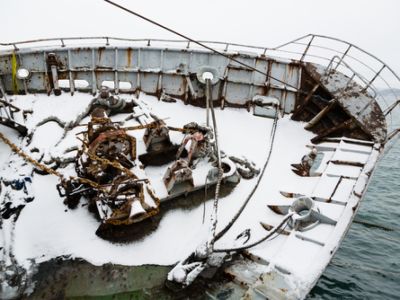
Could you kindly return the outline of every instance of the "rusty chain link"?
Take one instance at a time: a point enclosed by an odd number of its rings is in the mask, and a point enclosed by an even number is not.
[[[0,138],[5,144],[9,146],[12,151],[21,157],[26,161],[30,163],[36,167],[37,168],[46,173],[56,176],[60,179],[61,182],[65,182],[65,180],[66,180],[62,174],[54,170],[39,162],[24,152],[23,150],[13,143],[0,132]],[[69,179],[79,181],[80,183],[89,185],[93,187],[94,188],[105,191],[105,189],[95,182],[89,179],[73,176],[69,176]]]
[[[53,169],[48,167],[44,164],[39,162],[26,153],[19,147],[12,142],[0,132],[0,138],[5,144],[9,146],[12,151],[37,168],[44,172],[58,177],[62,183],[66,181],[66,178],[60,173]],[[89,157],[91,159],[113,167],[123,172],[134,179],[139,179],[136,175],[127,168],[117,161],[111,161],[105,158],[102,158],[93,153],[90,152],[84,142],[83,145],[83,150]],[[89,179],[75,176],[69,176],[68,179],[77,181],[83,184],[85,184],[104,192],[108,192],[107,190],[97,183]],[[135,126],[123,128],[125,131],[132,130],[148,128],[152,128],[156,127],[156,124],[152,123],[153,124]],[[160,201],[159,199],[152,190],[148,188],[148,191],[150,195],[158,205]],[[185,129],[177,128],[171,128],[171,130],[178,130],[183,132]],[[144,181],[148,184],[148,178]]]
[[[107,165],[110,165],[123,172],[124,172],[131,177],[135,178],[133,179],[138,179],[138,177],[128,169],[123,166],[122,165],[122,164],[117,161],[111,161],[105,158],[102,158],[93,153],[90,152],[85,144],[83,144],[84,149],[84,153],[86,153],[89,157],[89,158],[93,160],[98,161]]]
[[[63,176],[58,172],[50,168],[45,165],[40,163],[27,154],[21,149],[13,143],[0,132],[0,139],[7,145],[11,148],[11,150],[28,162],[29,162],[42,171],[56,176],[60,178],[61,179],[63,179]]]

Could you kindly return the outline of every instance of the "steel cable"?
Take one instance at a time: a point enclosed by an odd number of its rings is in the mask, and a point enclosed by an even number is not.
[[[125,11],[142,19],[166,30],[187,40],[204,48],[224,57],[255,72],[259,73],[265,76],[285,85],[286,86],[296,89],[299,89],[295,86],[291,85],[284,81],[277,78],[273,77],[266,72],[264,72],[254,67],[242,62],[241,61],[230,56],[204,44],[189,37],[178,32],[163,25],[144,16],[140,14],[122,6],[112,1],[108,0],[103,0],[106,2]]]
[[[223,175],[223,172],[221,162],[221,155],[218,140],[218,135],[216,118],[212,99],[211,86],[211,80],[206,78],[207,100],[210,108],[213,125],[214,132],[215,146],[215,151],[217,155],[217,159],[218,177],[216,187],[214,200],[213,207],[213,211],[211,217],[211,234],[207,243],[208,252],[213,250],[213,246],[215,241],[216,241],[215,236],[218,219],[217,220],[218,205],[220,188]]]
[[[267,240],[269,238],[274,234],[279,231],[286,222],[292,217],[293,213],[286,215],[286,217],[274,228],[265,236],[259,240],[250,244],[244,246],[233,248],[218,249],[214,249],[214,252],[225,252],[242,251],[256,246]]]
[[[254,194],[258,187],[269,163],[273,148],[274,140],[277,127],[278,115],[278,111],[277,109],[275,116],[273,125],[271,129],[269,150],[265,163],[256,183],[244,202],[241,207],[236,214],[231,220],[215,237],[215,241],[219,240],[233,225],[242,213]]]

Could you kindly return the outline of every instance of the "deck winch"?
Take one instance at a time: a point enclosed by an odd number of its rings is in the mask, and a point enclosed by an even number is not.
[[[87,130],[83,131],[82,145],[77,154],[75,169],[79,179],[62,180],[58,187],[60,196],[66,197],[65,202],[70,208],[76,207],[81,196],[88,199],[90,209],[95,212],[104,224],[115,225],[128,225],[140,222],[159,213],[160,202],[184,194],[190,193],[207,185],[214,185],[217,181],[215,144],[213,129],[193,122],[188,123],[181,128],[168,126],[163,119],[151,114],[143,125],[122,127],[120,122],[113,122],[108,115],[124,112],[127,107],[131,112],[133,107],[137,110],[137,106],[111,95],[108,89],[102,87],[97,98],[93,99],[90,105],[91,119],[87,126]],[[152,182],[146,175],[146,166],[165,166],[166,170],[161,180],[165,188],[167,194],[159,196],[152,187]],[[234,160],[224,156],[223,160],[222,177],[223,181],[237,184],[240,179]],[[139,155],[137,160],[137,140],[128,131],[145,129],[143,140],[146,152]],[[180,145],[173,144],[169,134],[171,130],[184,134]]]

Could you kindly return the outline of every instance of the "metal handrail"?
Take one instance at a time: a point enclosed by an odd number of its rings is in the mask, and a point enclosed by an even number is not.
[[[336,59],[338,60],[338,61],[335,68],[334,67],[335,71],[337,69],[339,65],[342,65],[347,69],[351,71],[353,75],[358,77],[363,83],[367,85],[368,84],[368,80],[362,75],[360,74],[356,71],[339,57],[340,56],[334,55],[336,56],[333,56],[330,62],[327,67],[327,71],[330,70],[332,70],[332,66]],[[375,98],[377,94],[377,93],[376,89],[372,88],[371,89],[374,93],[373,97]],[[346,86],[347,87],[350,83],[349,81]]]
[[[337,54],[341,54],[343,55],[345,54],[345,58],[346,57],[350,58],[356,61],[373,72],[375,73],[378,72],[371,67],[362,61],[355,57],[340,51],[333,49],[333,48],[316,45],[312,45],[313,48],[317,48],[331,51]],[[294,44],[306,46],[308,44],[302,43],[296,43],[298,42],[294,43]]]
[[[28,40],[16,42],[0,43],[0,46],[12,46],[17,49],[18,49],[17,45],[30,44],[35,43],[55,41],[59,41],[62,47],[66,47],[65,41],[82,40],[105,40],[107,46],[111,40],[117,41],[136,42],[147,42],[149,47],[152,42],[185,43],[186,43],[188,49],[190,45],[190,41],[186,40],[162,39],[144,39],[146,38],[137,39],[114,37],[102,36],[98,37],[92,36],[90,37],[77,37],[55,38],[49,38]],[[262,50],[264,54],[267,50],[274,51],[278,51],[285,46],[292,44],[306,45],[302,43],[297,43],[297,41],[310,37],[312,38],[318,37],[337,41],[351,46],[356,49],[380,62],[383,65],[400,81],[400,77],[384,62],[372,54],[353,44],[337,38],[325,36],[323,35],[309,34],[275,47],[265,47],[226,42],[214,41],[198,41],[202,43],[209,44],[224,45],[226,52],[231,46],[251,49]],[[314,47],[328,49],[336,52],[340,54],[344,53],[331,48],[311,44],[310,47]],[[348,57],[355,59],[355,58],[348,55]],[[364,66],[369,67],[366,63]],[[358,60],[358,62],[363,63],[363,62]],[[375,72],[372,68],[371,70]]]
[[[383,61],[372,54],[353,44],[338,38],[315,34],[308,34],[306,35],[286,43],[277,47],[273,48],[274,49],[278,49],[283,47],[287,45],[293,44],[293,43],[306,38],[309,37],[316,38],[314,37],[322,38],[330,40],[333,40],[344,44],[351,45],[352,47],[373,58],[379,62],[387,67],[399,81],[400,83],[400,77],[384,62]]]
[[[331,68],[331,67],[337,58],[339,61],[335,67],[335,71],[337,69],[339,65],[343,65],[354,74],[353,75],[352,77],[356,76],[362,81],[366,84],[367,84],[367,82],[366,78],[357,72],[345,62],[344,63],[343,59],[337,56],[333,56],[331,60],[331,61],[327,67],[327,73]],[[376,88],[371,84],[369,84],[368,88],[372,90],[374,94],[372,98],[376,98],[379,93],[378,93]],[[386,106],[386,108],[382,110],[386,118],[387,112],[385,115],[385,111],[391,106],[387,103],[387,100],[381,95],[380,95]],[[349,81],[344,89],[346,89],[350,83],[350,81]],[[392,124],[392,117],[390,114],[390,120]],[[398,104],[398,103],[391,109],[393,110]],[[391,112],[390,110],[389,113]]]
[[[186,43],[188,49],[190,45],[190,41],[185,40],[163,39],[144,39],[146,38],[136,39],[104,36],[96,37],[92,36],[90,37],[77,37],[55,38],[51,38],[27,40],[18,42],[0,43],[0,46],[12,46],[18,49],[17,45],[54,41],[58,41],[62,47],[66,47],[65,41],[82,40],[105,40],[108,46],[110,41],[143,42],[147,42],[150,47],[151,42],[185,43]],[[235,47],[241,47],[251,49],[266,51],[278,51],[285,46],[292,44],[307,45],[307,44],[296,42],[309,37],[313,38],[317,37],[337,41],[348,45],[375,59],[383,65],[400,81],[400,77],[385,63],[374,55],[353,44],[337,38],[325,36],[323,35],[309,34],[281,45],[276,47],[266,47],[247,45],[236,43],[231,43],[216,41],[200,41],[201,43],[221,45],[225,46],[225,52],[232,46]],[[310,47],[327,49],[335,52],[343,55],[343,53],[332,48],[310,44]],[[363,62],[348,55],[347,56],[357,60],[358,62],[363,64]],[[365,63],[364,66],[370,68]],[[371,71],[377,72],[376,71],[371,68]]]
[[[308,34],[273,48],[249,45],[245,45],[237,43],[230,43],[215,41],[199,41],[204,44],[223,46],[225,52],[229,50],[234,51],[241,51],[236,48],[248,49],[254,51],[255,49],[258,55],[270,55],[270,53],[284,53],[300,56],[300,61],[310,61],[310,59],[320,59],[329,62],[328,66],[331,67],[332,62],[338,60],[335,70],[340,66],[349,70],[359,78],[363,84],[363,88],[373,91],[376,98],[377,94],[384,102],[387,108],[389,106],[384,96],[378,92],[373,83],[377,79],[381,80],[384,84],[392,93],[394,97],[397,97],[392,87],[388,82],[387,78],[381,75],[381,71],[384,69],[388,70],[400,88],[400,77],[385,63],[374,55],[353,44],[338,38],[315,34]],[[137,39],[102,36],[98,37],[92,36],[90,37],[79,37],[51,38],[27,40],[18,42],[0,43],[0,47],[13,47],[16,52],[21,45],[35,44],[45,42],[57,42],[62,47],[66,47],[68,41],[97,40],[101,41],[108,47],[112,41],[122,42],[145,43],[147,47],[153,43],[171,43],[176,44],[181,43],[186,44],[186,49],[197,48],[199,47],[192,47],[191,41],[185,40],[163,39],[149,39],[143,38]],[[381,69],[378,71],[374,70],[370,65],[348,53],[350,49],[355,49],[368,57],[381,64]],[[368,81],[367,78],[344,61],[345,58],[354,60],[355,61],[372,72],[373,78]],[[347,46],[347,50],[344,52],[333,48],[318,44],[318,39],[334,41]],[[322,56],[308,53],[312,49],[322,49],[333,52],[333,56]],[[291,45],[300,45],[306,48],[301,52],[284,50]],[[301,42],[307,39],[310,39],[306,42]],[[390,119],[392,113],[393,109],[390,114]]]
[[[384,95],[378,92],[378,90],[374,85],[374,81],[378,79],[390,90],[395,100],[397,96],[392,87],[388,82],[387,78],[386,78],[380,74],[384,69],[388,70],[397,84],[395,85],[400,87],[400,77],[384,62],[372,54],[353,44],[347,42],[340,39],[329,37],[322,35],[309,34],[301,37],[289,42],[276,47],[276,50],[282,50],[292,45],[300,45],[304,47],[303,53],[301,55],[301,60],[307,60],[307,58],[312,58],[317,56],[314,54],[309,54],[310,49],[321,49],[330,51],[335,53],[327,67],[331,67],[334,60],[339,60],[335,68],[336,69],[340,66],[349,70],[362,81],[364,90],[372,90],[374,94],[374,97],[379,97],[384,103],[386,107],[381,110],[385,111],[390,106],[387,101]],[[363,54],[376,63],[381,65],[379,72],[363,61],[349,54],[348,53],[351,48],[355,49]],[[342,44],[347,45],[347,50],[344,52],[322,45],[318,45],[318,38],[332,40]],[[372,78],[368,81],[365,76],[350,66],[350,64],[344,61],[345,58],[354,60],[362,66],[372,72]],[[387,121],[392,125],[393,123],[392,118],[392,114],[394,107],[400,108],[399,100],[390,111],[389,115],[385,114]],[[395,128],[387,135],[390,136],[394,133],[400,131]],[[302,40],[306,40],[303,43]]]
[[[92,37],[77,37],[55,38],[49,38],[28,40],[16,42],[0,43],[0,46],[12,46],[16,49],[20,49],[16,45],[32,44],[36,43],[57,41],[60,42],[60,46],[64,47],[66,46],[65,41],[94,40],[104,40],[106,41],[105,45],[110,45],[110,41],[140,42],[146,42],[148,47],[153,42],[182,43],[186,43],[189,49],[191,42],[187,40],[165,39],[161,39],[143,38],[137,39],[114,37],[110,37],[104,36],[96,37],[90,36]],[[233,46],[236,47],[241,47],[251,49],[266,51],[270,50],[271,48],[250,45],[246,45],[237,43],[231,43],[216,41],[198,41],[205,44],[211,44],[222,45],[225,47],[225,51],[228,51],[229,47]]]

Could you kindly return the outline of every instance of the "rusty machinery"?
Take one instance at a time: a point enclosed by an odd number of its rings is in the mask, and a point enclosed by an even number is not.
[[[90,208],[95,210],[104,223],[115,225],[127,225],[141,221],[158,213],[159,209],[159,200],[155,195],[149,181],[145,179],[140,179],[129,170],[135,165],[136,153],[136,139],[128,134],[123,128],[109,119],[104,109],[96,108],[93,112],[82,141],[82,147],[78,152],[76,162],[76,171],[80,178],[86,178],[98,184],[98,187],[84,186],[81,182],[65,181],[59,187],[62,196],[66,196],[66,202],[71,208],[78,204],[80,196],[85,196],[89,201]],[[130,130],[146,128],[146,126],[138,126]]]
[[[163,120],[154,115],[151,115],[154,120],[152,123],[153,126],[147,127],[144,134],[143,139],[146,149],[146,153],[140,155],[139,159],[144,166],[151,165],[156,165],[158,166],[163,165],[173,160],[177,151],[178,146],[173,144],[170,139],[169,134],[170,129],[175,130],[175,128],[167,126]],[[178,127],[176,130],[180,130]]]
[[[148,178],[139,178],[131,170],[136,165],[136,139],[126,132],[131,130],[145,129],[143,140],[146,147],[147,163],[158,165],[173,161],[172,166],[168,168],[163,179],[166,188],[169,194],[176,195],[190,191],[194,188],[192,170],[200,159],[207,158],[212,160],[213,156],[212,140],[213,134],[211,129],[194,123],[190,123],[181,128],[167,126],[164,121],[152,115],[154,121],[148,124],[128,127],[121,127],[118,123],[112,122],[104,108],[96,107],[91,114],[91,120],[87,125],[87,130],[83,132],[82,146],[77,155],[75,168],[79,177],[95,182],[97,186],[86,185],[80,181],[68,180],[61,183],[58,187],[61,196],[66,196],[65,203],[71,208],[76,207],[81,196],[85,196],[89,201],[89,208],[96,212],[104,224],[121,225],[127,225],[139,222],[158,213],[160,202],[153,190]],[[185,136],[180,145],[173,145],[168,134],[170,130],[182,132]]]
[[[215,152],[213,146],[213,133],[211,128],[205,126],[201,126],[194,122],[191,122],[183,127],[182,132],[186,134],[181,143],[176,154],[176,161],[167,170],[163,178],[163,180],[169,194],[175,194],[186,193],[192,191],[194,187],[192,170],[201,159],[208,159],[215,162]]]

